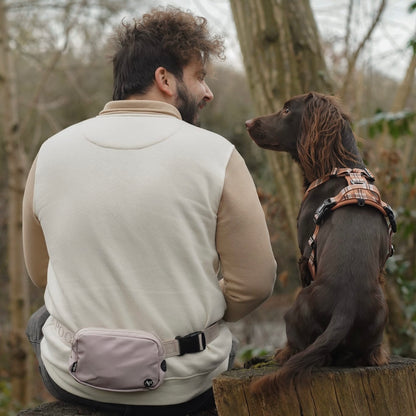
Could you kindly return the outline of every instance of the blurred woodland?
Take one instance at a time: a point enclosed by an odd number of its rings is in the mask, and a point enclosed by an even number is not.
[[[255,180],[267,219],[278,266],[277,294],[291,294],[298,288],[296,229],[296,217],[302,194],[302,179],[297,167],[286,156],[258,149],[245,132],[244,121],[256,115],[274,112],[292,95],[314,90],[339,96],[352,117],[358,142],[368,167],[375,175],[384,200],[393,207],[397,215],[398,231],[394,238],[395,254],[388,262],[386,269],[386,292],[389,300],[390,320],[386,338],[393,354],[416,357],[416,125],[415,121],[416,93],[414,82],[416,63],[416,33],[410,33],[406,46],[409,58],[403,79],[386,76],[361,58],[386,10],[388,0],[373,0],[370,23],[359,36],[352,30],[356,11],[361,1],[348,0],[343,35],[336,39],[321,38],[309,0],[229,0],[244,61],[245,72],[224,63],[214,63],[213,73],[207,80],[216,98],[202,113],[202,126],[221,134],[234,143],[243,156]],[[0,0],[0,285],[0,415],[13,415],[13,410],[44,398],[31,351],[23,333],[29,315],[42,304],[42,293],[30,283],[23,265],[21,239],[21,204],[26,176],[39,147],[46,138],[69,125],[96,115],[111,97],[112,79],[107,40],[112,28],[125,16],[135,16],[150,7],[147,1],[95,0]],[[416,1],[409,0],[406,12],[416,20]]]

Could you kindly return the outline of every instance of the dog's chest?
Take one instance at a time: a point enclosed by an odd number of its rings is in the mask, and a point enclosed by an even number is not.
[[[314,221],[314,216],[316,211],[322,204],[325,200],[334,196],[343,188],[345,187],[346,183],[345,179],[341,178],[335,178],[310,191],[302,203],[299,210],[297,222],[298,232],[298,242],[301,253],[303,253],[308,245],[308,241],[315,229],[316,225]]]

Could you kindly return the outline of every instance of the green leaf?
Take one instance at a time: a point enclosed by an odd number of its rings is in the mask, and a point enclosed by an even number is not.
[[[412,49],[413,50],[413,54],[416,54],[416,38],[411,38],[413,39],[410,39],[408,43],[408,47]]]

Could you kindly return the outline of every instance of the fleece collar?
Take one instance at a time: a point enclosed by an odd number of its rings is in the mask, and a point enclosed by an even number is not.
[[[120,114],[129,114],[133,113],[148,114],[155,114],[172,116],[182,120],[180,113],[177,108],[170,104],[161,101],[141,100],[120,100],[118,101],[111,101],[107,103],[103,109],[99,114],[101,115]]]

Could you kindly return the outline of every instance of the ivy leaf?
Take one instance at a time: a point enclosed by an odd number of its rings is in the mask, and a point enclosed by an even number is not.
[[[413,54],[416,54],[416,38],[411,38],[413,39],[410,39],[408,43],[408,47],[412,49],[413,50]]]
[[[383,126],[386,125],[391,136],[395,139],[397,139],[401,136],[407,135],[411,133],[410,122],[414,120],[416,116],[416,113],[412,111],[406,110],[394,113],[388,112],[382,112],[378,109],[375,115],[370,118],[360,120],[357,124],[357,126],[366,126],[370,138],[374,138],[379,133],[383,132]]]

